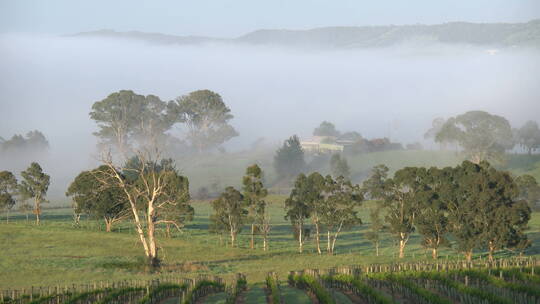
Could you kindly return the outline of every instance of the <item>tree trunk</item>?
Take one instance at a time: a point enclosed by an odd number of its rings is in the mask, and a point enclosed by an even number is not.
[[[466,252],[465,253],[465,257],[467,261],[467,262],[471,262],[472,260],[473,251],[472,249]]]
[[[268,249],[268,245],[267,234],[268,233],[264,232],[263,239],[263,251],[267,251]]]
[[[167,238],[171,238],[171,235],[170,224],[167,223],[166,226],[166,232]]]
[[[407,243],[407,238],[405,238],[405,233],[400,233],[399,246],[399,258],[401,259],[405,257],[405,246]]]
[[[235,247],[236,239],[236,235],[233,228],[230,229],[231,243],[231,247],[233,248]]]
[[[111,232],[112,228],[112,220],[109,220],[105,218],[106,232]]]
[[[399,258],[404,258],[404,251],[406,243],[407,242],[403,239],[402,238],[399,242]]]
[[[8,225],[9,223],[10,209],[8,207],[7,211],[6,222]]]
[[[432,258],[436,260],[437,258],[438,260],[438,249],[436,248],[432,248]]]
[[[488,258],[489,262],[493,262],[494,260],[493,253],[494,255],[495,247],[492,241],[490,241],[488,245],[488,250],[489,248],[488,254]]]
[[[331,254],[331,239],[330,232],[328,229],[327,234],[327,253],[330,254]]]
[[[38,212],[36,212],[36,225],[39,225],[40,223],[40,216]]]
[[[317,222],[315,223],[316,231],[316,241],[317,251],[320,256],[322,254],[320,246],[320,230],[319,223]]]
[[[251,236],[250,245],[250,249],[254,249],[254,240],[255,228],[255,224],[252,224],[251,227]]]
[[[26,221],[28,224],[29,220],[29,215],[30,214],[26,213]]]
[[[302,253],[303,251],[303,238],[302,240],[303,234],[303,224],[301,223],[299,223],[299,234],[298,238],[299,242],[299,252]]]
[[[379,242],[377,242],[375,243],[376,253],[377,258],[379,255]]]

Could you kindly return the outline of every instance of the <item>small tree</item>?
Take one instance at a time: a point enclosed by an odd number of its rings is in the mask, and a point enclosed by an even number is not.
[[[20,185],[19,190],[23,200],[30,199],[34,199],[34,213],[36,216],[36,224],[39,225],[40,221],[41,208],[41,204],[47,202],[45,198],[50,182],[50,176],[44,173],[41,167],[38,163],[34,162],[25,170],[20,173],[23,178]]]
[[[248,214],[248,210],[246,210],[243,195],[237,190],[232,187],[227,187],[220,197],[211,203],[215,213],[211,218],[217,224],[215,225],[219,230],[222,227],[226,227],[230,234],[231,242],[231,246],[235,248],[237,241],[237,234],[242,230],[242,225],[246,222]]]
[[[80,214],[84,213],[90,215],[91,217],[104,220],[107,232],[110,232],[114,223],[121,221],[130,215],[129,202],[123,191],[115,182],[112,176],[104,173],[108,168],[104,165],[91,171],[83,171],[76,177],[67,190],[66,195],[73,197],[75,214]]]
[[[254,237],[256,230],[261,230],[261,225],[265,223],[269,223],[265,218],[268,214],[266,211],[266,203],[264,200],[268,193],[263,184],[263,173],[261,169],[258,165],[254,164],[246,169],[246,174],[243,178],[243,192],[244,198],[248,207],[249,215],[249,219],[251,222],[251,235],[250,248],[254,250]],[[267,240],[267,232],[264,235],[264,250],[266,250]]]
[[[375,248],[376,256],[379,256],[379,249],[381,238],[381,234],[385,228],[384,223],[380,216],[381,208],[378,206],[370,211],[370,222],[368,230],[365,235],[368,240],[373,244]]]
[[[320,209],[320,220],[327,230],[327,253],[331,255],[334,254],[335,244],[340,232],[344,229],[362,223],[354,208],[359,206],[363,198],[362,194],[358,185],[352,185],[350,181],[347,181],[341,176],[334,181],[330,175],[325,178],[324,192],[323,194],[325,198],[322,202]]]
[[[540,129],[537,123],[533,121],[527,121],[517,132],[517,140],[519,144],[525,149],[526,149],[528,154],[531,155],[533,151],[534,151],[540,148]]]
[[[343,157],[339,154],[333,154],[330,160],[330,167],[332,175],[335,178],[342,176],[346,179],[350,179],[350,170],[349,166],[345,157]]]
[[[286,211],[285,219],[290,221],[297,233],[297,238],[299,246],[299,253],[303,252],[303,248],[305,240],[304,237],[305,222],[311,215],[311,209],[309,204],[303,199],[308,195],[311,190],[308,183],[307,178],[304,174],[300,174],[295,181],[294,187],[289,197],[285,202],[285,213]]]
[[[9,223],[9,213],[11,209],[15,204],[15,200],[14,197],[17,193],[17,181],[15,177],[11,172],[7,171],[0,171],[0,210],[5,210],[7,214],[6,215],[6,223]]]
[[[280,178],[290,178],[300,173],[305,167],[304,153],[301,147],[299,138],[295,135],[285,141],[282,147],[278,149],[274,158],[274,167],[277,174]]]

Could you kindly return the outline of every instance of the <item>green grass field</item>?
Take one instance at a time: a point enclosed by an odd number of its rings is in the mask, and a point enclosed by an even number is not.
[[[341,234],[337,243],[335,256],[317,255],[312,239],[307,245],[303,254],[297,253],[297,245],[292,236],[290,225],[284,218],[283,203],[285,196],[271,196],[270,212],[273,225],[270,237],[270,251],[264,252],[261,248],[262,242],[258,242],[255,251],[248,248],[249,240],[248,229],[243,231],[239,239],[240,248],[230,248],[220,241],[220,237],[208,233],[209,216],[212,210],[207,202],[194,202],[195,218],[182,232],[175,232],[170,240],[159,230],[160,256],[163,260],[162,273],[152,275],[144,272],[143,252],[130,223],[122,223],[111,233],[104,232],[102,223],[83,218],[81,227],[74,227],[71,208],[44,210],[42,226],[36,226],[26,222],[23,214],[14,214],[14,220],[7,225],[2,217],[0,224],[0,287],[21,288],[32,286],[53,286],[59,284],[87,283],[104,280],[115,281],[134,278],[145,279],[161,275],[176,275],[192,277],[202,274],[213,274],[231,278],[236,273],[245,273],[249,283],[263,282],[268,271],[276,271],[283,281],[289,271],[310,268],[327,268],[343,265],[395,262],[396,245],[390,235],[386,235],[381,247],[381,256],[376,257],[371,243],[364,237],[369,219],[369,203],[365,203],[360,212],[364,224]],[[461,160],[452,152],[415,151],[400,151],[362,155],[348,159],[353,173],[369,170],[374,164],[385,163],[393,170],[406,166],[454,165]],[[222,187],[235,180],[238,185],[246,165],[259,160],[253,155],[240,159],[230,157],[230,162],[216,159],[212,162],[193,164],[185,170],[188,177],[200,183],[206,173],[188,174],[197,165],[222,177]],[[540,180],[540,156],[511,156],[505,168],[517,174],[533,174]],[[406,249],[406,260],[430,260],[430,253],[421,248],[419,235],[413,235]],[[540,213],[534,213],[530,223],[529,238],[533,240],[533,245],[527,254],[540,256]],[[441,259],[462,257],[450,249],[444,249],[440,251]],[[226,164],[224,170],[217,170],[217,162]],[[507,251],[498,253],[499,257],[510,255]],[[271,166],[266,159],[264,166]]]
[[[36,226],[26,222],[23,215],[16,215],[16,221],[0,223],[0,242],[3,246],[0,255],[0,287],[21,287],[81,283],[105,280],[115,281],[133,278],[143,279],[157,276],[145,274],[142,249],[128,222],[112,233],[99,231],[96,221],[83,220],[80,228],[73,227],[69,209],[45,210],[42,226]],[[259,246],[254,250],[248,249],[249,237],[247,229],[243,231],[239,239],[240,248],[230,248],[221,243],[218,236],[208,234],[208,216],[211,211],[209,204],[204,202],[194,203],[196,211],[195,220],[186,227],[183,232],[175,232],[169,240],[160,231],[159,238],[160,254],[164,263],[161,276],[172,274],[193,277],[199,274],[213,274],[228,277],[240,272],[245,273],[250,283],[263,281],[268,271],[276,271],[283,280],[289,271],[310,268],[328,268],[340,265],[362,264],[394,261],[396,249],[393,241],[388,234],[382,244],[381,256],[375,257],[373,247],[364,237],[365,225],[344,232],[337,241],[336,256],[316,255],[313,242],[309,242],[304,253],[300,254],[292,237],[289,223],[283,219],[282,197],[273,196],[271,200],[271,214],[274,225],[271,232],[270,251],[264,252]],[[406,260],[430,259],[430,254],[421,247],[418,235],[414,235],[408,243]],[[529,234],[534,243],[528,254],[540,255],[540,213],[534,213]],[[441,259],[455,258],[456,254],[452,249],[441,250]],[[367,223],[368,203],[361,213],[363,220]],[[500,252],[498,256],[507,256],[508,252]]]

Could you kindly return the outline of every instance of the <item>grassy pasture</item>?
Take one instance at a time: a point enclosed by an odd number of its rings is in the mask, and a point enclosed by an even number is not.
[[[21,288],[31,286],[82,283],[104,280],[145,279],[157,276],[144,273],[143,252],[129,223],[118,226],[114,232],[106,233],[99,222],[83,219],[80,228],[73,227],[70,209],[45,210],[41,227],[26,222],[24,215],[16,215],[14,222],[0,224],[0,242],[3,246],[0,254],[0,287],[16,287]],[[316,255],[313,241],[309,241],[303,254],[298,253],[296,244],[291,235],[290,224],[283,219],[283,196],[271,196],[271,216],[274,225],[271,234],[269,252],[262,251],[260,241],[256,250],[249,249],[249,232],[246,228],[239,237],[240,248],[230,248],[221,242],[218,236],[208,234],[207,230],[211,208],[207,202],[198,202],[193,204],[196,210],[195,220],[186,227],[183,232],[175,232],[170,240],[160,233],[159,239],[160,251],[164,264],[162,275],[196,276],[200,274],[213,274],[227,277],[239,272],[246,273],[249,282],[263,282],[268,271],[276,271],[283,280],[289,271],[310,268],[327,268],[343,265],[392,262],[395,258],[396,247],[390,236],[386,235],[381,247],[381,256],[375,257],[373,247],[364,237],[366,225],[359,226],[343,233],[337,241],[336,256]],[[414,235],[408,243],[406,260],[430,259],[430,255],[420,245],[419,235]],[[540,256],[540,213],[534,213],[529,234],[534,243],[528,254]],[[457,257],[456,253],[448,248],[441,251],[441,259]],[[360,211],[364,224],[368,222],[369,202]],[[509,252],[500,252],[498,256],[507,256]]]

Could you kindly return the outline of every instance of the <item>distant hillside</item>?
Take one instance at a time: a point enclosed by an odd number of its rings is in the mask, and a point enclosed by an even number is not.
[[[225,39],[197,36],[178,36],[155,33],[146,33],[133,31],[127,32],[118,32],[110,30],[104,30],[74,34],[75,37],[103,37],[142,40],[151,43],[170,44],[232,43],[237,44],[270,45],[294,47],[349,48],[366,48],[391,46],[410,42],[460,44],[475,45],[489,47],[540,47],[540,20],[534,20],[526,23],[478,23],[456,22],[434,25],[402,25],[350,27],[327,27],[308,30],[260,30],[232,39]]]

